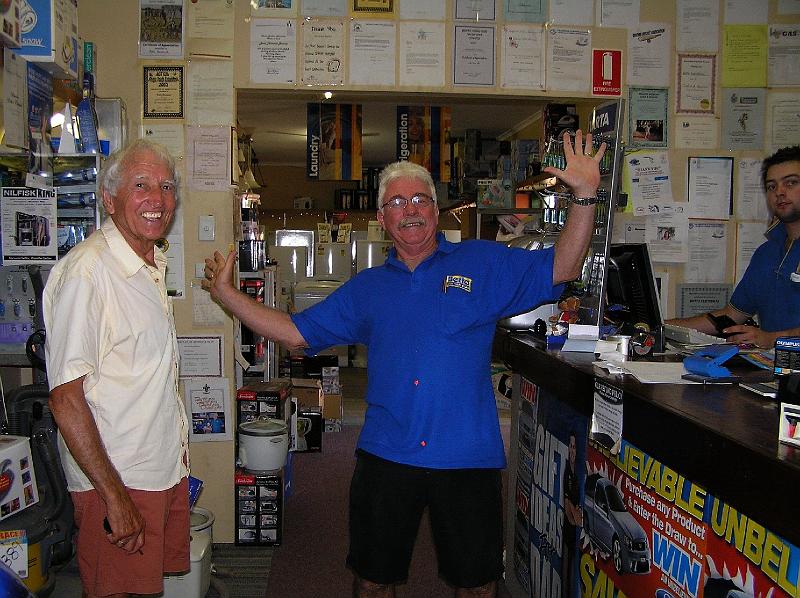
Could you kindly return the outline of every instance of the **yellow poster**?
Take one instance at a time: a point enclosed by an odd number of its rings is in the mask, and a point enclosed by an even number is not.
[[[394,10],[394,0],[352,0],[353,13],[376,13],[385,16],[391,15]]]
[[[723,58],[722,87],[767,87],[767,25],[725,25],[723,36]]]

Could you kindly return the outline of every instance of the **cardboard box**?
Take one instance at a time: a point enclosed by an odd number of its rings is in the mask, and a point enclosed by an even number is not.
[[[333,367],[322,367],[322,389],[324,394],[332,393],[337,394],[341,394],[341,385],[340,380],[339,369],[338,365]]]
[[[322,407],[305,407],[297,404],[297,400],[293,399],[294,406],[291,418],[290,451],[295,452],[318,452],[322,451],[323,424]]]
[[[0,38],[3,46],[10,48],[19,48],[21,44],[20,13],[20,7],[19,0],[12,0],[9,2],[0,3]]]
[[[291,380],[284,378],[279,378],[266,382],[261,382],[249,384],[238,389],[236,394],[237,404],[237,427],[242,423],[254,420],[261,416],[289,421],[289,414],[288,403],[292,390]]]
[[[321,407],[323,404],[323,397],[321,384],[318,379],[300,378],[291,378],[292,385],[291,396],[297,399],[298,406],[313,407]]]
[[[0,435],[0,521],[7,518],[38,502],[39,498],[32,458],[29,439],[21,436]]]
[[[20,16],[22,30],[21,47],[15,51],[30,61],[35,62],[58,78],[78,78],[79,53],[77,0],[28,0],[23,6]]]
[[[284,472],[266,475],[255,475],[237,469],[234,479],[234,494],[235,516],[234,520],[235,534],[235,544],[241,546],[276,546],[282,543],[284,510]]]
[[[325,393],[323,397],[323,417],[327,420],[343,420],[343,395],[340,393]]]

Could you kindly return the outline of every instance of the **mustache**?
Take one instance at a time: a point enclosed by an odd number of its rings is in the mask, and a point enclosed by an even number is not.
[[[402,219],[399,223],[399,227],[405,227],[411,225],[426,225],[426,219],[422,217],[413,216],[411,217],[407,217]]]

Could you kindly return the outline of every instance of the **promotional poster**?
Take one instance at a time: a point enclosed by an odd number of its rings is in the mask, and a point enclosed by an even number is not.
[[[362,180],[362,106],[358,104],[307,103],[307,178],[315,180]]]
[[[584,527],[581,533],[580,583],[583,596],[655,596],[661,598],[773,598],[798,595],[799,549],[645,452],[623,440],[618,455],[612,456],[601,445],[589,442],[583,508]]]
[[[451,117],[450,107],[422,106],[397,106],[397,131],[396,156],[399,161],[408,161],[424,166],[431,174],[434,181],[450,182],[450,151],[449,140]]]
[[[521,378],[520,389],[522,399],[518,424],[519,454],[516,495],[515,538],[513,556],[514,569],[520,584],[533,596],[540,598],[567,598],[580,596],[578,572],[579,543],[584,516],[581,506],[586,469],[586,449],[588,430],[588,418],[566,406],[553,395],[540,389],[525,378]]]

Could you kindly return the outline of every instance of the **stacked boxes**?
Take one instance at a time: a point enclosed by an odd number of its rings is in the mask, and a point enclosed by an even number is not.
[[[288,403],[291,393],[291,383],[288,379],[282,378],[264,382],[252,383],[237,389],[237,425],[254,420],[261,416],[287,421],[290,414]]]
[[[29,0],[22,4],[22,10],[20,14],[21,24],[33,23],[33,27],[27,30],[23,27],[21,39],[22,45],[16,52],[28,60],[35,62],[58,78],[78,79],[79,49],[77,0]]]
[[[326,432],[341,431],[343,420],[343,399],[338,367],[322,367],[323,414]]]
[[[317,452],[322,450],[323,412],[323,399],[321,383],[318,379],[298,378],[292,378],[292,397],[293,407],[292,411],[290,449],[295,452]]]

